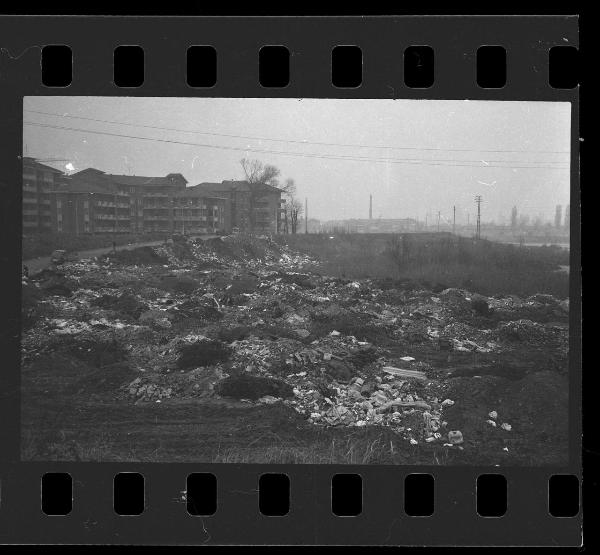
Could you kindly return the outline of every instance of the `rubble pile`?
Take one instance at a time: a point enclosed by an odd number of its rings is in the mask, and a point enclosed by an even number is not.
[[[317,261],[266,239],[234,236],[206,240],[180,241],[157,248],[144,247],[63,264],[60,270],[48,270],[24,280],[24,309],[23,358],[25,367],[54,351],[80,359],[96,358],[96,367],[125,359],[138,375],[106,393],[125,403],[164,402],[174,399],[229,399],[254,405],[282,404],[301,414],[309,425],[324,427],[387,427],[414,445],[424,442],[462,449],[470,440],[467,429],[454,429],[451,414],[462,400],[445,394],[451,389],[452,371],[464,366],[493,368],[524,353],[539,352],[566,368],[568,347],[568,303],[543,294],[526,299],[514,297],[483,297],[458,288],[435,292],[418,286],[399,288],[370,279],[355,281],[305,271],[319,266]],[[503,421],[490,406],[477,417],[481,425],[505,435],[515,432],[511,421]]]

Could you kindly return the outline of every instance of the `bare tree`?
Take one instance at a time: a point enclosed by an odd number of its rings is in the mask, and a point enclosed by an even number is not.
[[[250,232],[254,232],[256,221],[256,214],[257,202],[266,196],[265,185],[282,189],[278,179],[281,171],[276,167],[272,165],[266,165],[258,160],[251,160],[243,158],[240,162],[247,182],[249,186],[249,222]]]
[[[282,188],[282,190],[286,196],[290,197],[288,198],[293,198],[296,193],[296,187],[295,180],[291,178],[287,178]]]
[[[244,158],[240,162],[247,182],[254,185],[261,184],[270,185],[274,187],[281,188],[278,179],[281,171],[276,167],[272,165],[266,165],[258,160],[249,160]]]
[[[291,224],[291,228],[292,234],[297,234],[298,219],[299,215],[301,215],[303,211],[303,207],[301,201],[294,197],[292,197],[289,204],[290,212]]]
[[[243,158],[240,162],[245,178],[249,185],[250,192],[249,199],[249,220],[250,232],[254,231],[256,219],[256,215],[257,201],[266,196],[265,185],[279,189],[285,198],[290,201],[290,204],[286,203],[283,214],[284,224],[284,232],[288,233],[288,218],[290,222],[292,218],[291,202],[297,189],[294,180],[290,178],[286,179],[284,183],[279,182],[280,171],[276,166],[265,164],[259,160]]]
[[[284,204],[282,217],[283,223],[283,228],[282,230],[284,234],[288,234],[289,232],[289,217],[290,207],[289,205],[286,201]]]

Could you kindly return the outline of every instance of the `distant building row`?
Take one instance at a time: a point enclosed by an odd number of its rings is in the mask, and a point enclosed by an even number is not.
[[[340,221],[332,221],[321,223],[321,231],[327,232],[348,233],[393,233],[416,232],[419,228],[417,220],[409,218],[385,219],[351,219]]]
[[[181,233],[186,234],[230,232],[235,229],[260,234],[277,233],[281,226],[282,201],[280,189],[264,184],[251,184],[245,181],[224,181],[220,183],[202,183],[191,187],[181,174],[175,173],[162,177],[149,177],[107,174],[92,167],[68,176],[31,158],[24,158],[23,165],[23,233],[51,231],[79,234],[110,233]]]

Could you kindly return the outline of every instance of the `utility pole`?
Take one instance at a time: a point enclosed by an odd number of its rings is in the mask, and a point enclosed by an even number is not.
[[[370,196],[369,213],[369,220],[372,220],[372,193]]]
[[[437,220],[437,231],[439,234],[440,230],[440,219],[441,213],[442,212],[438,211]]]
[[[453,234],[455,234],[456,220],[456,207],[454,204],[453,209]]]
[[[308,234],[308,210],[307,197],[305,197],[305,234]]]
[[[482,200],[482,196],[480,195],[476,195],[475,197],[475,201],[477,205],[477,218],[476,237],[478,240],[481,239],[481,211],[480,209]]]

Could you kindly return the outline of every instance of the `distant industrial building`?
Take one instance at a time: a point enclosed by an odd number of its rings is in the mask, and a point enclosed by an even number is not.
[[[370,233],[401,233],[414,232],[418,231],[419,227],[417,220],[408,218],[402,219],[353,219],[324,222],[321,227],[323,232]]]

